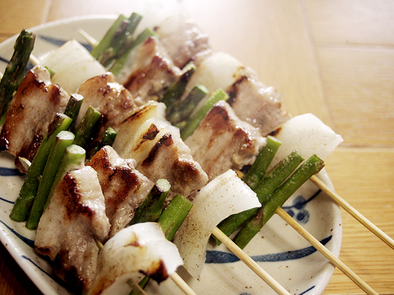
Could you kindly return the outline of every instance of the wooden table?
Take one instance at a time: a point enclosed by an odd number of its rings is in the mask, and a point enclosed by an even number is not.
[[[394,238],[393,206],[394,152],[394,2],[389,0],[374,1],[368,0],[242,0],[204,0],[200,1],[184,0],[185,5],[193,18],[210,37],[213,48],[230,53],[245,64],[253,67],[264,83],[275,87],[281,95],[284,107],[294,115],[310,112],[314,113],[344,138],[344,143],[326,160],[327,168],[338,193],[369,219],[389,235]],[[1,14],[0,41],[4,41],[22,29],[59,19],[77,16],[100,14],[130,14],[136,1],[120,0],[113,1],[97,0],[0,0]],[[340,259],[380,294],[394,294],[394,252],[343,211],[343,243]],[[15,263],[1,244],[0,249],[0,294],[41,294]],[[337,269],[324,293],[358,294],[363,292]]]

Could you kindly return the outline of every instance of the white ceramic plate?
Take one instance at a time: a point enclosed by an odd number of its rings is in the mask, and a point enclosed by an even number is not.
[[[292,294],[319,294],[323,292],[332,275],[334,268],[327,260],[278,216],[274,216],[267,224],[258,236],[244,250],[259,263],[266,271]],[[52,275],[50,263],[34,252],[33,245],[35,233],[25,229],[24,224],[10,221],[9,214],[23,181],[23,176],[19,175],[14,165],[14,159],[5,153],[1,153],[0,161],[0,239],[16,261],[44,294],[73,294]],[[201,280],[197,281],[186,276],[185,279],[198,294],[230,294],[239,295],[276,294],[266,284],[223,246],[217,247],[208,244],[207,261],[203,270]],[[284,207],[302,225],[328,248],[334,255],[339,256],[342,233],[340,208],[312,184],[308,183],[291,197]],[[46,24],[31,29],[37,36],[33,53],[38,59],[70,39],[75,39],[88,46],[78,31],[83,29],[96,39],[100,39],[116,17],[101,17],[76,18]],[[150,294],[183,294],[170,279],[159,285],[152,283],[146,291]],[[3,73],[7,60],[11,57],[16,36],[0,44],[0,71]]]

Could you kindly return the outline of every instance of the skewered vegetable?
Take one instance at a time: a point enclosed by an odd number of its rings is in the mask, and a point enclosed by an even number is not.
[[[181,135],[183,140],[187,139],[194,131],[214,104],[222,100],[226,101],[229,97],[227,93],[225,93],[222,89],[218,89],[217,91],[213,93],[199,110],[188,120],[186,124],[181,130]]]
[[[300,163],[304,160],[298,152],[294,151],[283,160],[274,167],[272,171],[265,176],[263,178],[253,189],[257,196],[259,200],[262,204],[267,201],[267,199],[282,183],[286,179],[291,175]],[[229,236],[233,233],[248,221],[258,210],[258,208],[247,210],[230,216],[221,222],[218,227],[223,233]],[[220,244],[220,241],[217,240],[217,243]]]
[[[54,120],[51,124],[48,131],[37,152],[26,175],[25,180],[22,186],[17,199],[16,200],[10,215],[10,218],[16,221],[25,221],[28,215],[39,186],[39,181],[46,165],[47,159],[58,134],[62,131],[67,130],[71,123],[72,119],[63,114],[57,114]]]
[[[261,229],[274,214],[277,209],[281,207],[290,196],[313,175],[319,172],[324,166],[324,162],[314,154],[309,159],[302,164],[283,184],[276,189],[268,199],[262,202],[262,207],[255,215],[252,219],[247,222],[245,226],[241,229],[233,240],[242,250],[249,242]]]
[[[53,192],[60,180],[64,177],[67,172],[83,168],[85,162],[86,154],[85,150],[81,147],[72,143],[70,146],[67,146],[64,153],[52,183],[51,188],[48,194],[44,208],[45,209],[49,205]]]
[[[72,94],[66,108],[64,112],[65,115],[69,116],[72,120],[72,122],[69,127],[69,130],[74,130],[74,127],[80,111],[82,103],[84,98],[80,95],[75,93],[73,94]]]
[[[75,134],[75,139],[74,143],[82,147],[85,147],[95,126],[101,115],[101,113],[94,108],[90,106],[87,110],[84,116],[80,122],[76,127],[74,132]]]
[[[138,223],[147,222],[154,222],[158,220],[162,212],[163,205],[171,187],[169,182],[164,179],[159,179],[155,184],[140,206],[135,214],[133,219],[131,225]]]
[[[0,84],[0,126],[3,125],[8,108],[14,94],[23,79],[25,75],[25,71],[32,51],[34,46],[35,38],[34,34],[25,30],[22,30],[17,39],[14,46],[14,52],[9,62],[1,79]]]
[[[67,146],[70,146],[73,142],[75,137],[74,134],[68,131],[61,131],[56,137],[53,145],[47,159],[45,167],[42,174],[42,178],[39,184],[36,195],[34,199],[30,213],[26,223],[26,228],[31,229],[36,229],[44,208],[48,195],[53,183],[57,171]]]
[[[89,291],[87,295],[106,294],[127,294],[131,291],[127,280],[132,280],[136,282],[140,281],[142,274],[146,274],[158,282],[165,280],[170,275],[182,264],[182,260],[175,245],[166,239],[160,226],[158,223],[146,222],[136,224],[128,227],[119,232],[105,244],[99,255],[98,274],[92,287]]]
[[[100,42],[93,49],[91,53],[103,66],[107,68],[120,56],[127,50],[130,45],[135,40],[133,35],[142,17],[142,16],[136,13],[132,13],[127,20],[125,16],[121,15],[118,18],[114,23]]]
[[[260,206],[260,204],[254,192],[238,177],[234,171],[230,170],[217,177],[205,186],[198,194],[193,202],[193,206],[183,223],[175,235],[174,242],[177,246],[184,262],[184,266],[189,273],[196,278],[198,278],[203,267],[205,256],[205,251],[210,235],[219,222],[232,214]]]

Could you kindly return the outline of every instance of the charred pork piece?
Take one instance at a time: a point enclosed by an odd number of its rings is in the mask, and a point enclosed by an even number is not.
[[[111,226],[108,238],[110,238],[126,226],[133,218],[136,210],[153,186],[152,182],[138,171],[134,168],[135,160],[125,160],[119,157],[115,150],[109,146],[105,146],[94,155],[86,165],[91,166],[97,173],[102,191],[105,198],[106,214],[109,219]]]
[[[208,36],[201,31],[196,24],[184,15],[179,14],[168,18],[168,19],[155,28],[161,42],[168,52],[173,61],[176,66],[182,69],[186,64],[192,61],[198,66],[204,58],[212,54],[212,49],[208,42]]]
[[[135,99],[138,105],[142,105],[150,100],[158,100],[161,96],[164,90],[172,84],[181,73],[180,69],[174,65],[167,52],[160,42],[157,37],[150,37],[143,42],[143,43],[132,50],[124,67],[117,75],[117,80],[127,88]]]
[[[89,289],[96,275],[99,249],[96,241],[103,241],[108,234],[110,226],[108,219],[105,213],[105,202],[98,179],[97,174],[93,168],[86,166],[84,168],[70,172],[62,179],[56,187],[50,203],[41,218],[37,229],[37,233],[35,243],[35,248],[37,252],[43,255],[47,255],[54,263],[54,272],[63,280],[76,287],[83,289]]]
[[[180,1],[173,1],[169,6],[167,1],[144,1],[136,11],[143,17],[137,29],[137,33],[145,28],[149,28],[155,31],[160,41],[163,45],[176,66],[182,69],[185,65],[192,61],[197,65],[206,57],[212,54],[212,49],[208,41],[208,36],[200,30],[200,29],[193,21],[189,13]]]
[[[191,136],[187,138],[185,142],[191,150],[191,155],[201,166],[208,175],[210,180],[230,169],[241,169],[243,166],[252,164],[260,149],[266,144],[266,139],[260,134],[259,129],[239,119],[235,114],[232,108],[223,100],[215,104]]]
[[[126,119],[134,112],[136,105],[134,100],[129,91],[116,81],[116,77],[112,73],[108,72],[108,73],[90,78],[78,87],[77,93],[83,96],[84,100],[81,107],[78,120],[80,120],[88,108],[90,106],[91,106],[98,110],[104,117],[106,123],[106,127],[110,126],[114,128]]]
[[[63,113],[68,103],[69,96],[63,89],[56,85],[51,83],[49,72],[43,67],[37,66],[29,71],[17,90],[11,103],[0,136],[0,150],[8,152],[16,157],[16,166],[22,173],[26,172],[19,160],[18,157],[23,157],[32,161],[41,142],[57,112]]]
[[[230,98],[228,101],[237,116],[241,119],[260,129],[261,133],[266,136],[285,122],[290,119],[290,115],[282,109],[279,93],[272,87],[265,86],[258,78],[256,73],[250,68],[246,67],[247,68],[240,68],[238,78],[230,87],[225,90],[229,93]]]
[[[200,102],[195,111],[196,112],[213,92],[220,88],[227,92],[231,98],[227,102],[231,105],[235,113],[241,120],[246,121],[255,127],[259,128],[263,136],[267,135],[272,131],[290,118],[290,115],[282,109],[278,93],[271,87],[265,86],[258,78],[256,73],[251,69],[245,66],[233,57],[225,53],[219,52],[206,58],[200,65],[191,78],[186,88],[182,99],[190,93],[194,86],[201,84],[208,88],[210,93]]]
[[[105,131],[109,127],[116,129],[119,124],[132,114],[136,107],[136,104],[130,92],[117,82],[115,76],[110,72],[97,76],[91,78],[86,81],[78,88],[77,93],[83,96],[84,100],[81,107],[77,121],[78,122],[81,120],[89,106],[91,106],[101,113],[101,117],[94,131],[94,141],[89,143],[92,147],[100,142]],[[87,147],[89,156],[91,151],[89,147]]]
[[[136,168],[147,177],[154,182],[161,178],[167,179],[171,185],[170,195],[180,194],[191,199],[197,190],[204,186],[208,180],[208,176],[203,170],[198,162],[194,160],[190,154],[190,150],[180,138],[179,129],[171,125],[165,118],[165,104],[152,101],[141,107],[120,126],[118,133],[113,146],[122,158],[132,158],[136,160]]]

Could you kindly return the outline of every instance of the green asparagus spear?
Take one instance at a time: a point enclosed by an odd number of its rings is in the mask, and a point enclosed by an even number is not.
[[[170,241],[172,241],[175,235],[176,231],[177,231],[188,214],[193,205],[191,201],[180,195],[176,195],[164,210],[160,217],[159,216],[158,222],[161,226],[166,237]]]
[[[252,166],[249,169],[245,175],[242,179],[248,186],[254,189],[266,172],[274,157],[277,151],[281,144],[281,142],[274,137],[270,136],[267,136],[267,142],[265,146],[261,150]]]
[[[290,196],[304,183],[313,175],[319,172],[324,166],[324,162],[314,154],[298,168],[278,189],[274,191],[268,199],[263,203],[261,208],[254,217],[249,221],[246,224],[234,238],[234,241],[242,250],[250,241],[260,230],[273,215],[277,209],[281,207]]]
[[[263,178],[253,189],[259,199],[260,203],[264,203],[269,196],[278,188],[281,183],[291,175],[298,166],[304,159],[298,152],[294,151],[284,159],[277,164],[268,175]],[[256,208],[248,210],[230,216],[221,222],[217,227],[223,231],[228,237],[240,227],[250,218],[257,212],[259,208]],[[216,239],[217,243],[220,244],[220,240]]]
[[[182,74],[177,78],[163,94],[162,98],[159,100],[162,102],[166,105],[168,113],[172,112],[177,102],[178,102],[182,95],[186,87],[186,86],[193,74],[197,68],[193,62],[192,62],[185,66],[185,67]]]
[[[44,211],[49,204],[51,199],[55,188],[61,179],[65,176],[67,172],[78,169],[83,167],[85,163],[86,152],[83,148],[74,144],[69,145],[71,146],[67,146],[63,155],[60,162],[54,178],[45,204]]]
[[[10,215],[10,219],[21,222],[21,221],[25,221],[29,212],[37,191],[39,185],[39,181],[46,164],[48,156],[57,136],[60,132],[68,129],[72,120],[64,114],[57,114],[55,118],[48,128],[48,132],[43,139],[31,164],[27,173],[25,179]]]
[[[204,104],[197,112],[187,123],[185,127],[181,129],[181,136],[183,140],[187,139],[194,131],[199,125],[200,123],[213,106],[216,103],[222,100],[228,100],[229,97],[228,94],[221,89],[219,89],[213,93],[207,100]]]
[[[136,13],[132,13],[130,17],[127,20],[124,15],[120,15],[111,27],[100,43],[92,50],[91,55],[94,57],[102,64],[106,67],[109,67],[117,58],[123,54],[132,43],[134,39],[133,35],[136,28],[141,20],[142,16]]]
[[[117,133],[112,127],[108,127],[104,133],[101,141],[97,146],[90,151],[90,157],[92,156],[103,147],[107,145],[113,146],[112,145],[114,142],[117,135]]]
[[[69,127],[69,130],[73,130],[74,128],[75,122],[79,114],[80,109],[84,98],[83,97],[83,96],[76,93],[75,93],[71,95],[69,101],[67,105],[64,113],[72,119],[72,122]]]
[[[91,106],[89,106],[83,117],[81,121],[75,129],[75,133],[74,131],[75,137],[74,144],[76,144],[82,147],[86,147],[85,146],[95,125],[99,119],[101,115],[101,113]]]
[[[124,30],[121,31],[120,34],[116,35],[112,42],[112,46],[113,56],[115,59],[123,54],[132,43],[134,41],[134,37],[133,34],[142,18],[142,16],[136,13],[132,13],[128,20],[127,24]],[[106,67],[110,65],[112,59],[108,59],[108,61],[105,61],[104,64]]]
[[[147,222],[153,222],[157,221],[160,216],[162,212],[163,205],[166,198],[170,189],[170,184],[167,180],[163,179],[159,179],[155,184],[149,193],[145,198],[142,203],[137,210],[133,219],[130,224],[130,225],[138,223]]]
[[[24,78],[25,74],[25,70],[34,46],[35,38],[35,34],[25,31],[27,30],[22,30],[15,43],[13,56],[11,58],[0,81],[0,126],[4,124],[6,114],[14,93],[17,89]]]
[[[127,22],[127,17],[122,14],[120,14],[117,19],[112,25],[98,44],[92,49],[91,54],[94,58],[100,62],[103,58],[104,53],[111,47],[111,43],[114,38],[115,34],[119,31],[121,31],[121,27],[123,24],[123,27],[126,20]]]
[[[73,142],[75,137],[74,134],[68,131],[61,131],[56,137],[55,142],[51,150],[46,164],[42,176],[42,178],[39,184],[36,197],[34,199],[30,214],[27,220],[26,224],[26,228],[31,229],[36,229],[41,216],[50,190],[61,160],[65,151],[66,147],[71,145]]]
[[[124,66],[126,62],[128,59],[130,52],[137,46],[142,43],[150,37],[155,35],[155,34],[151,29],[147,28],[137,36],[137,37],[122,55],[118,56],[116,60],[114,62],[109,69],[109,71],[113,73],[115,76],[118,75],[121,70]]]
[[[207,88],[203,85],[199,84],[194,86],[190,93],[189,93],[184,101],[179,101],[175,107],[169,112],[167,112],[167,119],[174,125],[180,128],[183,128],[187,122],[187,120],[190,116],[198,104],[209,92]]]

